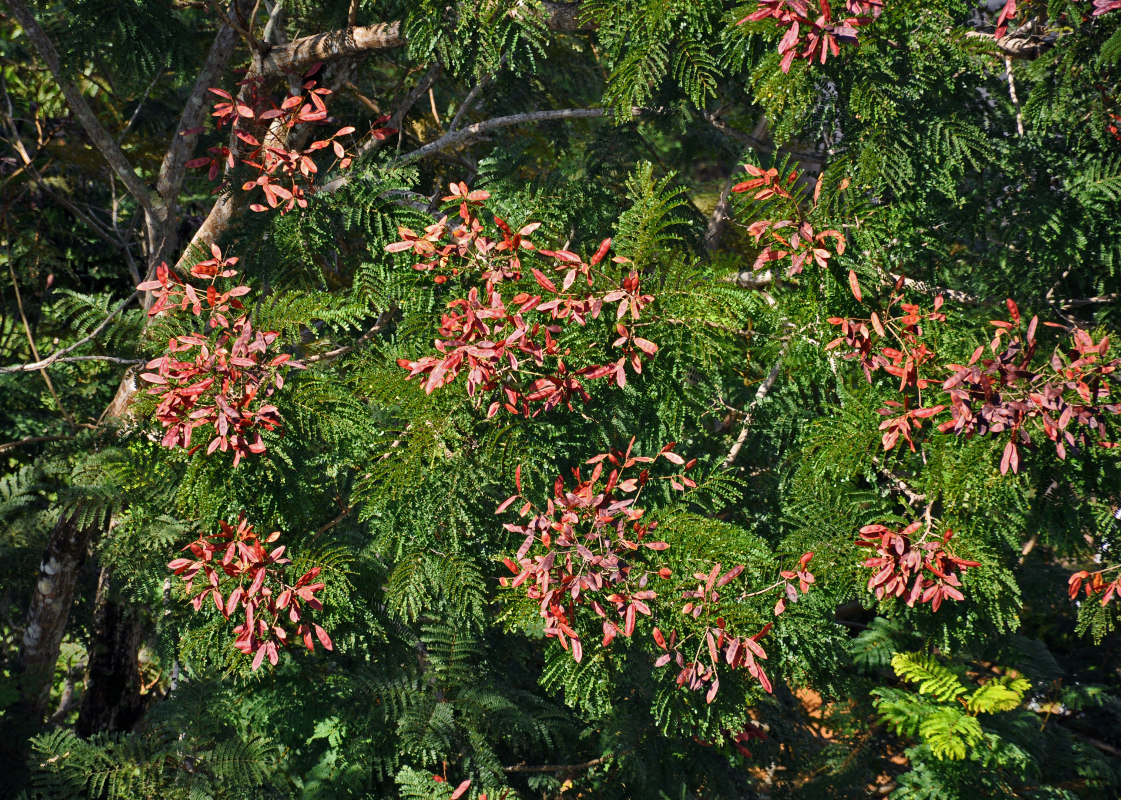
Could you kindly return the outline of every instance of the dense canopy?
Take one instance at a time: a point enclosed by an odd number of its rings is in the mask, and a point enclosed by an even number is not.
[[[801,0],[476,0],[3,0],[0,18],[0,754],[13,795],[25,798],[864,798],[1116,798],[1121,791],[1121,461],[1121,1]]]

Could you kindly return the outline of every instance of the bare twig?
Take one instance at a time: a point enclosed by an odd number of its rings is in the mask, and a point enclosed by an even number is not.
[[[45,368],[59,361],[100,360],[122,363],[143,363],[143,361],[122,359],[105,356],[90,356],[65,359],[63,357],[96,338],[105,331],[114,317],[118,314],[133,300],[138,296],[135,292],[115,307],[93,332],[73,344],[55,352],[41,360],[33,343],[31,344],[35,361],[31,363],[14,365],[7,367],[0,368],[0,374],[40,370],[45,372]],[[15,275],[10,266],[13,282],[15,282]],[[17,285],[17,302],[19,297]],[[30,328],[27,334],[30,338]]]
[[[67,440],[73,438],[71,435],[52,435],[48,436],[43,436],[29,437],[11,442],[0,444],[0,453],[16,449],[20,447],[44,443]]]
[[[458,127],[464,115],[471,109],[482,90],[492,82],[495,78],[497,73],[490,73],[479,80],[460,104],[449,126],[448,133],[454,132]],[[500,64],[499,69],[503,68],[506,63],[505,55]]]
[[[306,363],[312,363],[338,357],[353,352],[368,342],[386,327],[397,309],[396,305],[392,305],[380,315],[374,325],[361,336],[354,344],[338,348],[324,353],[311,356],[302,360]]]
[[[157,194],[169,205],[174,204],[185,175],[185,164],[197,143],[198,133],[189,133],[202,125],[207,113],[206,102],[209,88],[215,86],[233,54],[236,43],[235,31],[227,25],[223,25],[216,34],[204,63],[197,76],[185,103],[174,134],[162,162],[157,183]]]
[[[62,71],[58,52],[39,24],[25,0],[4,0],[16,20],[48,68],[66,98],[67,104],[89,138],[146,213],[151,216],[157,204],[148,188],[136,173],[117,142],[108,132],[94,113],[79,88]]]
[[[717,202],[709,219],[704,242],[705,248],[710,252],[717,250],[730,217],[731,204],[730,199],[731,191],[736,182],[736,169],[734,169],[727,178]]]
[[[401,164],[410,163],[433,153],[451,148],[476,138],[490,130],[526,123],[533,123],[554,120],[604,117],[612,113],[608,108],[571,108],[529,112],[490,119],[448,133],[436,140],[397,158],[396,163]],[[642,109],[636,107],[631,109],[631,115],[636,116],[642,114]]]
[[[747,439],[750,427],[756,407],[766,398],[776,381],[781,369],[782,362],[789,348],[792,337],[787,337],[767,377],[757,390],[754,399],[744,411],[744,417],[740,433],[722,464],[723,468],[727,469],[732,466]]]
[[[917,508],[927,501],[927,495],[917,492],[911,487],[901,478],[886,467],[877,459],[873,457],[873,462],[878,468],[881,475],[888,480],[892,490],[905,496],[912,506]]]
[[[528,765],[522,764],[502,767],[503,771],[509,773],[540,773],[574,771],[584,770],[607,762],[617,757],[617,754],[611,754],[578,764],[540,765]]]
[[[21,294],[10,256],[8,260],[9,271],[13,284],[18,310],[33,358],[39,361],[39,356],[32,332],[23,307]],[[76,429],[77,425],[74,419],[63,405],[45,368],[32,366],[31,369],[38,369],[56,405],[66,421],[72,429]]]
[[[1018,136],[1024,136],[1024,128],[1020,105],[1017,95],[1013,72],[1012,59],[1010,55],[1005,55],[1006,75],[1011,100],[1015,109],[1015,117]]]
[[[769,153],[779,151],[788,153],[800,162],[810,162],[820,164],[824,163],[826,159],[822,154],[789,150],[782,148],[776,148],[773,144],[734,128],[719,118],[717,113],[703,112],[703,116],[714,128],[728,136],[760,152]]]

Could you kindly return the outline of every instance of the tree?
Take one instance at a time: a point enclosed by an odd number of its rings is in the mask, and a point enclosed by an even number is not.
[[[1121,40],[1116,2],[1008,5],[757,2],[310,3],[5,0],[3,71],[4,207],[3,430],[4,752],[28,797],[265,796],[347,797],[756,796],[1116,796],[1118,766],[1116,645],[1118,432],[1116,313],[1121,171],[1116,92]]]

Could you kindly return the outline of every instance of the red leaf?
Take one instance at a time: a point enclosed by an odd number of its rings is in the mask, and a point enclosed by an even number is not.
[[[607,238],[602,242],[597,250],[592,257],[589,262],[591,265],[595,265],[599,263],[607,253],[612,243],[612,238]]]
[[[556,286],[545,275],[535,268],[534,267],[531,271],[537,283],[547,290],[553,293],[558,293]]]
[[[854,271],[850,269],[848,275],[849,284],[855,298],[858,302],[862,302],[862,296],[857,277]]]
[[[456,800],[464,795],[471,783],[470,778],[460,783],[449,798],[449,800]]]

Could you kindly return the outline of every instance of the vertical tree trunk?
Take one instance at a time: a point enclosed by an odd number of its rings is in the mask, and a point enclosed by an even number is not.
[[[74,591],[79,569],[85,559],[87,547],[96,524],[80,527],[79,520],[82,512],[80,508],[61,517],[50,536],[32,597],[17,663],[22,676],[22,695],[28,713],[36,722],[42,719],[46,710],[61,644],[73,602]]]
[[[144,632],[137,611],[115,601],[111,594],[111,568],[103,568],[100,576],[90,642],[85,691],[82,697],[76,729],[77,735],[85,737],[97,732],[129,730],[139,719],[143,711],[144,702],[140,694],[141,678],[138,665],[138,654]]]

